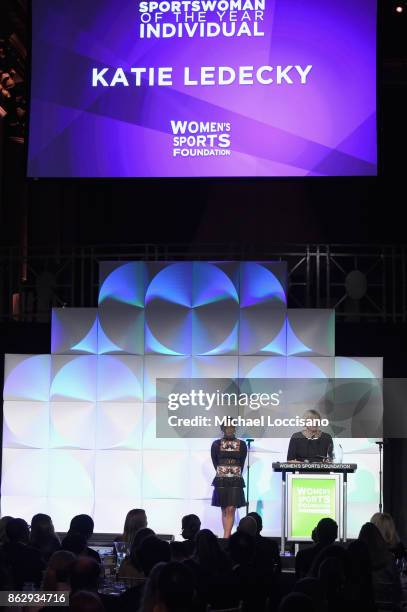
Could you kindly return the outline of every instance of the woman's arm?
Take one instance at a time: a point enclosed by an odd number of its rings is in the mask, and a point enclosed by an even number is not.
[[[296,439],[292,436],[290,439],[289,445],[287,453],[287,461],[291,461],[297,459],[296,454]]]
[[[242,471],[244,466],[247,455],[247,446],[245,442],[246,441],[241,440],[240,449],[241,449],[240,456],[240,464]]]
[[[216,440],[212,443],[211,450],[211,457],[213,465],[216,471],[218,464],[218,450],[219,442],[220,441]]]

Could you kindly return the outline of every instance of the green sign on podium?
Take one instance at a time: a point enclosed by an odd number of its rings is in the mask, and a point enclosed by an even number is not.
[[[288,531],[287,535],[289,540],[311,540],[312,531],[322,518],[329,517],[333,519],[340,525],[340,483],[338,474],[316,474],[312,475],[304,474],[289,474],[287,491],[288,495]]]

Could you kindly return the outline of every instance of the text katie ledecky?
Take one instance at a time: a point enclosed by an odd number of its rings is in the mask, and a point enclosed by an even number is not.
[[[276,65],[278,66],[242,66],[235,68],[227,66],[204,66],[197,68],[183,67],[183,82],[185,86],[225,86],[234,84],[243,85],[253,85],[257,83],[261,85],[307,84],[309,75],[313,66],[290,65],[286,66]],[[92,68],[92,87],[115,87],[120,86],[124,87],[137,86],[173,86],[174,67],[135,67],[127,69],[120,67],[113,69],[104,66],[103,68]]]

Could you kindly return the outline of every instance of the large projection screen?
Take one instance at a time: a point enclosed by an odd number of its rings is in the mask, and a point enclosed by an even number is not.
[[[32,73],[28,173],[29,177],[147,177],[364,176],[377,174],[376,93],[376,0],[363,0],[170,0],[141,2],[134,0],[33,0],[32,5]]]

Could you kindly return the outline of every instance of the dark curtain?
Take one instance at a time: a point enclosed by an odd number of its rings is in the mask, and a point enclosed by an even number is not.
[[[407,543],[407,443],[407,439],[390,439],[384,445],[384,510],[393,516],[400,537],[405,544]]]

